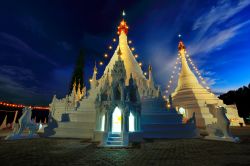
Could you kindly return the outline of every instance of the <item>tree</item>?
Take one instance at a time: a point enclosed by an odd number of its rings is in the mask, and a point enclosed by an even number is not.
[[[74,82],[76,81],[76,89],[78,89],[79,81],[81,86],[80,88],[82,91],[84,80],[83,72],[84,66],[84,59],[85,55],[83,49],[80,49],[79,55],[78,55],[76,63],[72,76],[71,83],[70,81],[69,93],[73,92],[72,91]]]
[[[235,91],[230,91],[226,93],[219,96],[220,100],[221,98],[225,104],[236,104],[238,110],[239,116],[244,118],[245,119],[250,116],[250,97],[250,83],[247,88],[247,86],[244,86]]]

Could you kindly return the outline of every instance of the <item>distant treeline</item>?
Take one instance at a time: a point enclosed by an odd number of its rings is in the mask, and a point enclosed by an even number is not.
[[[238,89],[239,90],[232,91],[234,90],[229,91],[226,93],[219,96],[219,98],[223,100],[225,104],[236,104],[238,110],[239,116],[244,118],[245,122],[250,122],[250,87],[250,83],[247,88],[247,86],[244,86]]]

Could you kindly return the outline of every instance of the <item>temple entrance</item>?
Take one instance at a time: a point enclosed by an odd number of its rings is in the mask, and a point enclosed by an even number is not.
[[[117,107],[116,107],[112,115],[112,132],[121,132],[121,120],[122,122],[121,110]]]

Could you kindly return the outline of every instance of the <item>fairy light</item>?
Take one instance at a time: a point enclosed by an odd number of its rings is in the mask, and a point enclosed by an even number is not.
[[[130,44],[133,42],[130,40],[127,42]]]
[[[113,38],[113,42],[116,42],[116,38]]]
[[[130,49],[133,51],[136,49],[133,47]]]
[[[112,46],[109,46],[110,51],[112,48]]]
[[[14,108],[18,108],[31,107],[32,109],[47,110],[49,109],[49,107],[37,106],[25,106],[21,104],[15,104],[4,102],[0,102],[0,106],[1,105]]]
[[[103,63],[102,60],[101,62],[100,60],[99,65],[101,65],[102,67]]]
[[[171,86],[173,83],[174,74],[175,74],[177,69],[181,70],[179,69],[181,68],[176,66],[181,63],[179,62],[180,60],[179,55],[176,59],[175,65],[174,66],[174,70],[173,70],[171,75],[170,78],[170,79],[167,86],[165,87],[167,87],[165,91],[165,92],[167,95],[168,97],[169,90]]]
[[[201,82],[206,88],[207,89],[209,90],[210,89],[207,85],[207,84],[205,80],[201,75],[201,74],[198,69],[194,64],[190,57],[190,55],[186,54],[186,56],[193,69],[198,76],[198,77],[201,81]]]
[[[137,55],[136,53],[135,58],[138,58],[138,54]]]

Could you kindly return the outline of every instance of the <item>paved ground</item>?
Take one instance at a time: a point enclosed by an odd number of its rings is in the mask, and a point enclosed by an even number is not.
[[[77,165],[81,166],[86,165],[152,165],[182,165],[186,166],[193,165],[207,165],[211,166],[218,165],[250,165],[250,140],[246,137],[243,142],[239,144],[225,142],[209,141],[198,139],[186,139],[166,140],[162,140],[144,143],[141,147],[137,147],[128,149],[115,149],[97,148],[95,144],[90,143],[75,139],[47,139],[43,138],[41,139],[9,141],[0,140],[0,166],[15,165],[23,165],[27,166],[32,165],[49,165],[54,166],[58,165],[62,166],[67,165]]]

